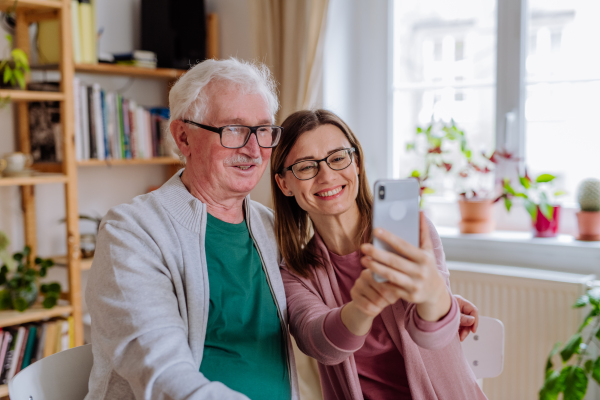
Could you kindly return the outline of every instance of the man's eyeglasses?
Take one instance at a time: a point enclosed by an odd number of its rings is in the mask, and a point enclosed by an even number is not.
[[[228,125],[220,127],[214,127],[197,123],[196,122],[184,119],[183,122],[193,125],[212,132],[219,133],[221,145],[226,148],[235,149],[244,147],[247,143],[251,135],[255,134],[259,146],[263,148],[274,148],[279,142],[283,129],[282,127],[273,125],[248,126],[240,125]]]
[[[353,153],[355,152],[355,148],[346,148],[337,151],[320,160],[305,160],[297,162],[286,168],[283,168],[281,172],[282,175],[290,169],[296,178],[300,180],[309,180],[315,177],[319,172],[321,162],[325,161],[330,168],[337,171],[342,170],[350,166],[353,160]]]

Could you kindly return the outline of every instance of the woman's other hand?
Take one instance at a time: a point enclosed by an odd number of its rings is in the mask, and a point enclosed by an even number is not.
[[[393,304],[400,299],[417,305],[417,312],[422,319],[428,321],[437,321],[447,314],[451,306],[451,297],[444,280],[437,268],[428,226],[424,216],[421,212],[420,221],[420,248],[413,246],[404,240],[382,229],[375,229],[373,233],[375,237],[389,245],[394,252],[377,249],[371,244],[363,244],[361,250],[365,256],[361,260],[362,265],[369,270],[387,279],[385,283],[377,283],[372,279],[360,284],[361,291],[360,295],[370,300],[372,305],[371,309],[379,309],[385,300],[386,305]],[[368,291],[364,289],[368,282]],[[363,272],[361,278],[367,274]]]
[[[470,302],[459,295],[454,295],[458,303],[460,310],[461,315],[460,318],[459,335],[461,343],[467,337],[470,331],[476,333],[478,325],[479,319],[478,310],[476,306]]]

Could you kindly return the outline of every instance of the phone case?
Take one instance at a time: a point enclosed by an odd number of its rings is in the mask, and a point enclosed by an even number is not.
[[[413,178],[398,180],[380,180],[375,183],[373,214],[373,229],[378,228],[382,228],[403,239],[414,246],[418,247],[420,239],[419,222],[419,182]],[[377,248],[393,251],[388,245],[373,237],[373,244]],[[385,279],[375,274],[374,277],[379,283],[385,281]]]

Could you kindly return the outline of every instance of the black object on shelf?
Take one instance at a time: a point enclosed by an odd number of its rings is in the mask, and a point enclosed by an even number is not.
[[[206,17],[204,5],[204,0],[141,0],[141,41],[142,49],[155,52],[157,56],[158,67],[167,68],[187,69],[206,58]]]

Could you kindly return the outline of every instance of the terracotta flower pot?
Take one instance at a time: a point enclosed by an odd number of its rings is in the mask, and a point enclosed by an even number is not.
[[[600,212],[596,211],[597,212],[586,211],[588,212],[581,211],[577,213],[579,231],[579,235],[578,240],[587,241],[600,241]]]
[[[537,219],[534,223],[532,220],[533,229],[535,237],[554,237],[557,235],[559,220],[560,206],[554,206],[553,208],[554,210],[553,217],[550,221],[544,216],[539,207],[537,209]]]
[[[493,218],[493,201],[488,199],[484,200],[465,200],[463,199],[458,202],[461,215],[461,220],[459,224],[460,232],[464,234],[475,234],[488,233],[493,231],[495,226],[495,222]]]

